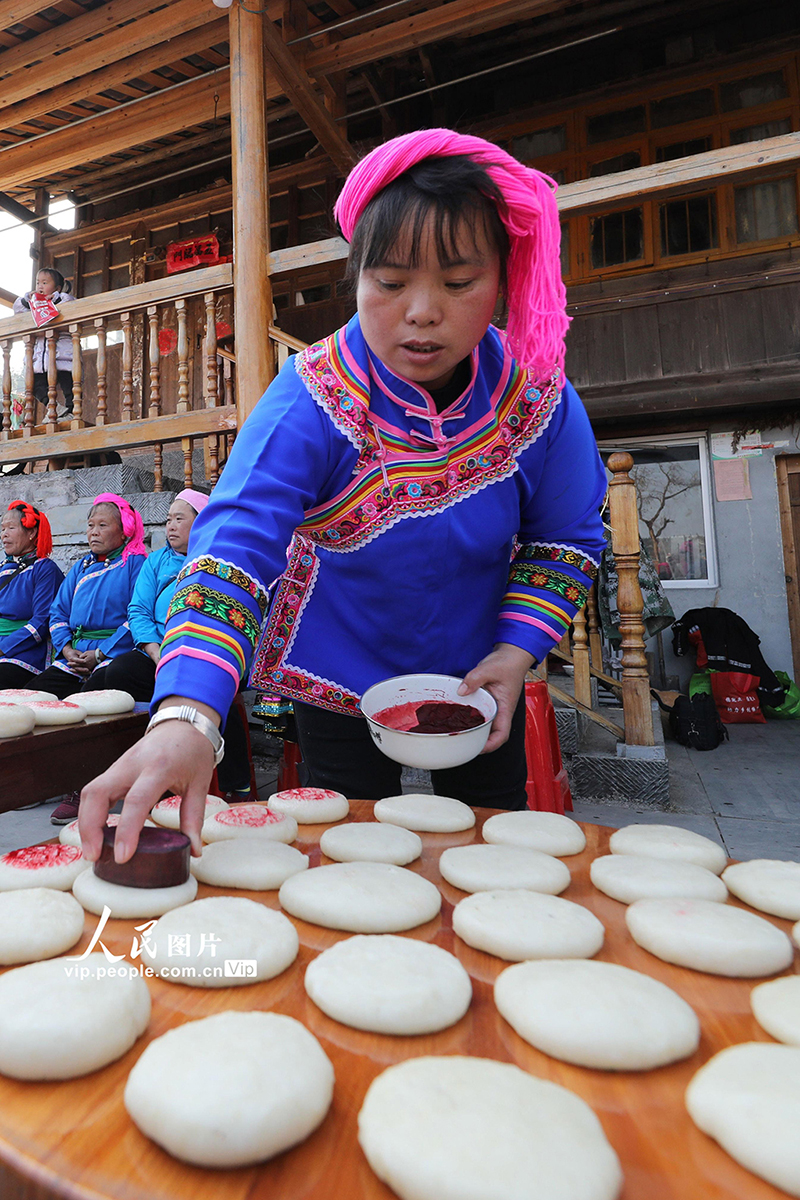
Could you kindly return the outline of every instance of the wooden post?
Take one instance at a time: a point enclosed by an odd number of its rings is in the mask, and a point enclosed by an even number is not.
[[[11,365],[10,361],[12,346],[12,342],[3,342],[2,401],[2,436],[5,441],[10,437],[11,424],[12,392]]]
[[[107,339],[105,317],[99,317],[94,320],[98,345],[96,361],[97,395],[96,425],[101,426],[107,424]]]
[[[592,708],[591,678],[586,613],[585,608],[577,611],[573,620],[573,642],[572,655],[574,670],[574,691],[575,699],[588,708]]]
[[[70,326],[73,350],[72,363],[73,391],[73,417],[71,428],[76,429],[83,427],[83,396],[82,373],[82,356],[79,323],[75,323]]]
[[[56,432],[57,412],[57,376],[56,343],[55,332],[53,328],[49,327],[45,330],[45,364],[48,386],[48,399],[45,420],[48,433]]]
[[[589,593],[586,609],[588,624],[591,666],[598,671],[603,671],[602,641],[597,600],[596,585],[593,585]]]
[[[25,364],[24,378],[25,382],[25,397],[23,421],[23,436],[28,437],[33,433],[35,400],[34,395],[34,353],[35,337],[31,333],[23,336]]]
[[[269,275],[269,217],[267,171],[267,129],[265,111],[265,69],[263,43],[263,14],[246,9],[236,0],[230,10],[229,20],[234,261],[233,265],[235,330],[237,358],[237,424],[240,429],[274,376],[268,329],[272,315],[272,291]]]
[[[126,311],[120,314],[123,335],[121,391],[122,395],[121,420],[127,422],[133,420],[133,346],[132,317],[130,312]]]
[[[32,261],[32,287],[35,291],[37,274],[42,265],[43,249],[43,221],[37,221],[33,227],[33,238],[30,250]],[[49,192],[45,188],[37,187],[34,194],[34,212],[36,216],[44,216],[49,212],[50,202]]]
[[[650,686],[644,642],[644,626],[642,621],[643,601],[638,579],[640,548],[635,484],[628,474],[634,463],[629,452],[611,454],[607,465],[613,476],[609,486],[609,502],[612,548],[619,578],[618,603],[622,641],[622,691],[626,745],[649,746],[654,744]]]
[[[189,348],[187,322],[186,301],[183,297],[175,301],[178,331],[177,336],[178,387],[177,413],[190,411],[189,389]]]
[[[149,375],[150,383],[148,417],[153,418],[161,416],[160,353],[158,339],[158,309],[156,305],[152,305],[147,308],[149,326],[148,339]]]

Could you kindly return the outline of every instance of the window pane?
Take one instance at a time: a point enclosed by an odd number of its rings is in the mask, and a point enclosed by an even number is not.
[[[637,106],[628,109],[596,115],[587,119],[587,134],[589,143],[594,144],[645,131],[645,106]]]
[[[526,162],[536,158],[555,154],[563,151],[567,148],[566,129],[564,125],[537,131],[512,139],[509,152],[521,161]]]
[[[708,151],[712,149],[710,137],[702,137],[674,143],[656,149],[656,162],[670,161]]]
[[[630,151],[592,165],[589,173],[590,177],[595,177],[639,167],[641,163],[641,157],[639,151]]]
[[[795,178],[791,177],[735,189],[736,241],[743,243],[774,239],[795,234],[798,230],[798,217]]]
[[[643,255],[643,210],[638,208],[627,210],[593,218],[590,223],[590,233],[592,264],[595,269],[640,259]]]
[[[678,200],[661,205],[660,210],[661,252],[666,256],[687,254],[707,250],[717,245],[716,197],[711,194]]]
[[[730,138],[731,144],[740,144],[777,136],[791,132],[791,118],[782,119],[750,126],[731,131]]]
[[[653,128],[662,128],[713,115],[715,110],[713,89],[702,89],[696,91],[652,101],[650,105],[651,123]]]
[[[720,85],[720,99],[721,109],[725,112],[762,105],[787,97],[788,91],[783,71],[781,70],[726,83]]]
[[[635,458],[631,476],[636,484],[640,539],[652,559],[662,580],[705,580],[708,576],[707,549],[703,505],[699,447],[695,445],[671,445],[662,447],[623,447]],[[602,454],[605,461],[613,451],[603,449]]]
[[[561,244],[560,251],[561,273],[563,277],[569,275],[570,269],[570,226],[568,222],[563,222],[560,227],[561,229]]]

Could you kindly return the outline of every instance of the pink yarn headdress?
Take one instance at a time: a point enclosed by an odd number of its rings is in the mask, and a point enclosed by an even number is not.
[[[199,514],[208,503],[210,497],[209,496],[194,489],[189,488],[185,488],[177,494],[176,498],[187,503]]]
[[[350,241],[360,216],[378,191],[425,158],[464,155],[483,166],[502,193],[503,205],[498,211],[509,235],[510,253],[507,268],[507,338],[518,364],[530,370],[539,382],[549,378],[557,367],[563,372],[565,349],[564,340],[570,322],[566,314],[566,293],[560,270],[560,225],[555,198],[556,184],[549,176],[523,165],[499,147],[480,138],[444,129],[430,129],[400,136],[374,149],[351,170],[333,212],[346,239]]]
[[[123,497],[112,493],[102,493],[94,498],[94,505],[103,504],[114,504],[120,512],[123,533],[127,541],[122,554],[123,562],[131,555],[147,555],[147,550],[144,544],[144,529],[141,516]]]

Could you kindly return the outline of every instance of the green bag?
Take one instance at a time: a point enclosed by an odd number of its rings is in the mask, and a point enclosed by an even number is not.
[[[689,681],[689,694],[690,698],[700,694],[712,694],[711,676],[708,670],[694,672]]]
[[[780,719],[800,719],[800,688],[785,672],[775,671],[776,676],[787,689],[785,698],[782,704],[775,708],[762,705],[762,710],[768,717]]]

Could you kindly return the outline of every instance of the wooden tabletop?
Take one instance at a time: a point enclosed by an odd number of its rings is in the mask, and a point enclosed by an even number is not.
[[[594,890],[587,873],[593,857],[606,853],[611,830],[586,824],[587,851],[565,859],[573,878],[563,897],[587,905],[606,926],[606,941],[597,958],[635,968],[665,982],[688,1001],[701,1019],[702,1037],[698,1052],[681,1063],[645,1072],[607,1072],[571,1066],[540,1053],[524,1042],[498,1014],[492,999],[492,984],[507,963],[469,947],[452,933],[452,905],[465,895],[442,880],[436,864],[443,848],[481,840],[479,830],[491,810],[480,810],[476,829],[459,835],[423,835],[423,857],[410,867],[438,884],[445,900],[439,917],[405,935],[434,942],[457,955],[472,977],[475,993],[468,1013],[453,1027],[434,1035],[404,1038],[369,1034],[346,1027],[325,1016],[306,996],[303,985],[304,966],[320,951],[348,936],[291,918],[300,933],[300,954],[288,971],[266,983],[211,991],[150,978],[153,1007],[149,1030],[122,1059],[91,1075],[64,1083],[24,1083],[0,1077],[0,1195],[5,1200],[43,1200],[52,1196],[79,1200],[302,1200],[391,1200],[394,1194],[373,1175],[356,1140],[357,1115],[371,1080],[392,1063],[424,1054],[466,1054],[513,1062],[531,1073],[568,1087],[592,1105],[622,1163],[625,1179],[621,1200],[778,1200],[786,1195],[744,1169],[691,1123],[682,1101],[685,1088],[699,1066],[730,1043],[771,1040],[750,1015],[749,992],[759,980],[734,980],[664,964],[635,944],[625,930],[623,905]],[[195,1168],[178,1162],[139,1132],[123,1108],[123,1090],[129,1071],[149,1041],[171,1027],[225,1010],[269,1009],[298,1018],[318,1037],[336,1072],[333,1106],[319,1129],[301,1145],[260,1166],[226,1171]],[[130,954],[134,921],[109,921],[102,939],[111,952]],[[321,826],[301,826],[298,844],[319,866]],[[96,927],[98,918],[87,915],[84,938],[70,954],[81,954]],[[277,909],[277,892],[237,893]],[[372,820],[370,802],[354,802],[351,819]],[[199,897],[221,894],[220,890],[200,885]],[[788,933],[791,922],[767,918]]]

